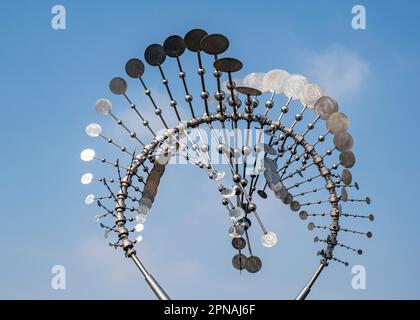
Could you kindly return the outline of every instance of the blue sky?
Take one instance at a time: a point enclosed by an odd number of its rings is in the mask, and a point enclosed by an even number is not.
[[[99,122],[111,136],[124,137],[110,121],[99,116],[94,111],[95,100],[105,96],[113,101],[116,112],[129,118],[126,102],[108,92],[108,80],[117,75],[124,75],[124,62],[135,56],[143,57],[144,48],[173,34],[184,35],[188,30],[199,27],[211,33],[224,33],[230,40],[229,55],[240,58],[245,66],[239,77],[254,71],[264,72],[277,68],[306,75],[310,81],[319,83],[340,102],[340,109],[349,116],[358,162],[351,172],[363,189],[357,196],[369,195],[373,201],[371,206],[349,207],[363,214],[375,213],[375,223],[348,220],[348,227],[374,232],[373,239],[343,234],[344,242],[364,249],[365,255],[357,256],[341,249],[336,255],[352,265],[361,264],[367,269],[367,290],[354,290],[351,286],[351,270],[333,262],[325,271],[310,296],[314,299],[419,299],[418,272],[420,268],[417,200],[418,122],[420,114],[417,104],[419,64],[418,20],[419,4],[414,1],[245,1],[134,1],[114,2],[74,1],[1,1],[0,6],[0,60],[2,108],[2,125],[1,189],[3,226],[0,238],[0,298],[153,299],[134,266],[121,253],[108,247],[100,229],[91,222],[98,209],[84,205],[84,197],[91,192],[101,193],[92,186],[81,186],[79,177],[88,170],[96,175],[109,173],[98,163],[82,163],[79,156],[81,149],[92,147],[101,155],[115,155],[107,144],[87,138],[83,130],[89,122]],[[270,250],[254,243],[254,249],[263,260],[264,266],[259,274],[236,273],[229,262],[233,253],[227,233],[228,223],[216,190],[201,172],[190,166],[177,166],[167,171],[144,234],[145,240],[138,248],[138,253],[173,298],[293,298],[310,276],[318,261],[313,236],[288,208],[272,199],[264,203],[263,219],[279,237],[279,244]],[[351,28],[351,8],[357,4],[365,5],[367,12],[367,29],[356,31]],[[51,29],[51,8],[56,4],[63,4],[67,11],[67,30]],[[51,285],[51,268],[55,265],[66,266],[67,290],[52,290]],[[157,81],[156,71],[147,68],[146,79],[156,94],[164,91]],[[129,94],[141,100],[141,90],[129,81]],[[174,70],[172,61],[168,66],[168,74]],[[192,66],[186,55],[183,61]]]

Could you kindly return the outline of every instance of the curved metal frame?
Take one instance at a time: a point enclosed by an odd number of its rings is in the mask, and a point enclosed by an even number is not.
[[[329,192],[329,201],[332,207],[331,214],[332,222],[330,226],[330,234],[326,249],[322,254],[322,259],[314,274],[311,278],[308,283],[298,295],[295,300],[302,300],[306,298],[315,282],[324,268],[328,265],[328,261],[332,258],[332,253],[336,244],[336,240],[339,230],[339,198],[337,195],[335,185],[332,180],[330,170],[324,165],[323,158],[317,154],[314,147],[304,139],[304,137],[294,132],[292,128],[282,126],[280,122],[269,119],[265,116],[245,113],[231,113],[226,112],[222,113],[206,114],[204,116],[191,119],[187,123],[187,128],[196,128],[205,123],[209,124],[216,121],[225,121],[229,119],[236,121],[241,120],[249,122],[257,122],[263,127],[267,125],[273,129],[273,135],[276,131],[280,131],[287,136],[291,137],[297,145],[301,145],[312,158],[320,173],[324,177],[326,184],[326,188]],[[140,270],[149,286],[160,300],[169,300],[169,297],[143,265],[138,257],[137,257],[133,242],[128,238],[129,231],[125,228],[126,219],[124,214],[125,208],[125,201],[128,195],[128,189],[132,181],[132,177],[136,175],[138,168],[150,157],[157,147],[165,141],[170,135],[164,133],[164,139],[159,141],[155,138],[152,142],[144,147],[143,151],[135,156],[131,165],[127,171],[127,175],[121,179],[121,187],[116,196],[117,200],[116,205],[116,222],[118,232],[118,236],[122,243],[126,256],[132,259]],[[174,134],[179,133],[179,127],[172,128]]]

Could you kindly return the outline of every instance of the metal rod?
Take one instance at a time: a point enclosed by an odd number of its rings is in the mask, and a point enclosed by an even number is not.
[[[326,265],[325,263],[321,263],[311,278],[308,283],[302,290],[298,295],[295,300],[302,300],[306,299],[306,298],[310,292],[312,287],[315,282]]]
[[[134,253],[130,255],[130,256],[143,275],[147,283],[159,300],[170,300],[170,298],[155,279],[154,279],[152,275],[148,273],[148,272],[135,253]]]

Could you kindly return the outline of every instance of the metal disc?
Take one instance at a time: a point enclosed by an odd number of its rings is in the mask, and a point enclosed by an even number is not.
[[[119,77],[116,77],[112,79],[109,84],[109,88],[112,93],[117,95],[121,95],[125,93],[127,89],[127,84],[125,80],[123,78]]]
[[[347,169],[344,169],[341,174],[341,178],[343,182],[346,186],[349,186],[351,184],[352,180],[352,176],[351,172]]]
[[[354,165],[356,161],[356,160],[355,156],[353,152],[349,150],[346,150],[340,154],[339,159],[342,165],[346,168],[352,168]]]
[[[279,174],[275,171],[273,171],[266,169],[264,172],[264,176],[267,182],[271,183],[272,184],[277,184],[281,179]]]
[[[356,181],[354,184],[354,187],[357,189],[355,190],[359,190],[359,185]]]
[[[366,197],[365,200],[368,205],[372,204],[371,203],[371,199],[368,197]]]
[[[200,44],[203,51],[211,55],[217,55],[221,54],[227,50],[229,46],[229,41],[224,35],[218,34],[209,34],[211,35],[207,35],[203,38],[202,39]]]
[[[280,199],[283,200],[287,197],[289,193],[288,194],[288,190],[284,185],[280,190],[276,191],[275,192],[275,196]]]
[[[166,55],[163,47],[159,44],[153,44],[146,48],[144,55],[145,59],[147,63],[153,66],[158,66],[162,64],[165,60],[166,59]]]
[[[300,219],[302,220],[306,220],[308,216],[308,212],[306,211],[301,211],[299,214]]]
[[[214,65],[215,69],[224,72],[234,72],[238,71],[242,69],[242,62],[234,58],[220,58],[215,61],[213,65]]]
[[[261,198],[266,199],[267,197],[267,196],[266,192],[262,190],[258,190],[257,193]]]
[[[169,57],[173,57],[173,58],[181,56],[184,53],[186,46],[183,38],[177,35],[174,35],[167,38],[164,43],[163,46],[165,52]]]
[[[284,204],[289,205],[292,203],[293,199],[293,195],[290,193],[288,193],[286,197],[283,199],[282,199]]]
[[[128,76],[129,76],[132,78],[138,78],[142,76],[144,72],[144,64],[141,60],[136,58],[132,58],[126,63],[125,70]]]
[[[284,186],[281,182],[273,183],[267,182],[268,187],[274,192],[280,191]]]
[[[335,135],[333,139],[333,142],[335,146],[339,151],[343,151],[352,149],[353,145],[353,139],[351,135],[346,131],[338,131]]]
[[[201,51],[201,41],[208,33],[205,31],[201,29],[194,29],[190,31],[185,35],[184,40],[186,46],[190,51],[197,52]]]
[[[300,210],[301,207],[299,202],[297,201],[292,201],[290,205],[292,211],[296,212]]]
[[[312,222],[311,221],[308,225],[308,230],[311,231],[315,228],[315,224]]]
[[[232,259],[232,264],[235,269],[241,270],[245,269],[245,266],[247,258],[245,255],[241,254],[236,254]]]
[[[347,117],[344,113],[340,112],[335,112],[331,114],[330,114],[326,122],[326,127],[331,134],[336,134],[340,131],[344,131],[348,129],[349,127],[349,121]]]
[[[348,194],[346,189],[344,186],[341,190],[340,196],[341,194],[341,199],[343,202],[347,202],[348,198]]]
[[[251,273],[254,273],[259,272],[262,266],[262,262],[259,257],[253,256],[249,256],[251,257],[246,258],[245,265],[246,270]]]
[[[246,245],[246,240],[244,238],[240,237],[238,238],[233,238],[232,241],[232,245],[235,249],[240,250],[244,249]]]
[[[250,87],[240,86],[235,88],[236,91],[242,94],[253,96],[258,96],[262,94],[262,92],[261,91]]]
[[[277,152],[271,145],[264,143],[263,146],[264,144],[264,149],[265,153],[269,154],[270,155],[277,156]]]
[[[264,168],[272,171],[276,171],[278,168],[277,162],[269,158],[265,157],[264,159],[263,157],[263,164]]]

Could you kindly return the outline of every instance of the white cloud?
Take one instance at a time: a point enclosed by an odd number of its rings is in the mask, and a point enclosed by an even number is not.
[[[326,94],[334,97],[338,99],[345,99],[353,95],[359,94],[363,89],[367,82],[370,72],[369,63],[362,58],[359,54],[352,49],[341,45],[333,45],[321,52],[314,52],[310,53],[305,56],[306,66],[307,72],[310,77],[310,82],[318,82],[325,90]]]

